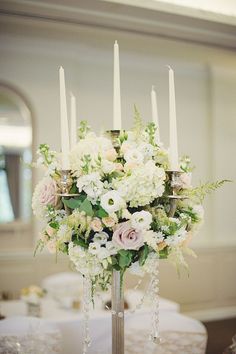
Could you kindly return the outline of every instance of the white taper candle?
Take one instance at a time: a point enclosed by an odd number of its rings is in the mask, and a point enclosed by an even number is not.
[[[159,121],[157,105],[157,101],[155,88],[156,87],[152,86],[151,94],[151,98],[152,116],[152,120],[155,125],[156,125],[157,129],[156,135],[157,139],[157,143],[160,143],[160,134]]]
[[[76,115],[76,101],[75,97],[72,92],[70,96],[71,107],[71,111],[70,128],[70,142],[71,148],[72,150],[75,146],[77,142],[77,132]]]
[[[69,152],[70,148],[69,143],[68,119],[67,114],[66,91],[65,86],[65,77],[64,70],[61,66],[59,70],[60,91],[60,107],[61,127],[61,142],[62,162],[62,169],[67,170],[65,169],[69,169]]]
[[[176,118],[176,109],[175,94],[174,73],[174,72],[171,67],[168,66],[169,70],[169,118],[170,140],[170,169],[173,170],[179,170],[178,153],[177,129]]]
[[[120,75],[119,54],[119,47],[117,41],[115,41],[114,48],[114,67],[113,88],[113,129],[116,130],[121,130],[121,106],[120,85]]]

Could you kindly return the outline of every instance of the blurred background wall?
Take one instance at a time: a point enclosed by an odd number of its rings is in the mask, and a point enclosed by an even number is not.
[[[235,178],[236,166],[234,161],[236,124],[236,23],[232,18],[204,13],[201,19],[198,11],[183,9],[182,14],[179,7],[161,7],[156,0],[139,2],[121,1],[69,1],[65,4],[59,0],[48,3],[44,1],[2,1],[0,8],[0,83],[16,90],[26,102],[31,113],[33,130],[33,156],[39,143],[46,143],[58,151],[60,142],[58,69],[61,64],[65,68],[67,90],[73,92],[77,99],[78,107],[78,120],[86,119],[96,132],[112,128],[113,52],[113,42],[118,39],[120,50],[122,110],[123,128],[129,128],[132,124],[134,103],[138,108],[145,122],[151,119],[150,93],[152,84],[156,87],[160,120],[160,132],[163,143],[168,148],[168,72],[166,65],[171,65],[175,73],[179,147],[181,154],[189,154],[197,168],[194,173],[194,183]],[[206,212],[205,223],[192,245],[199,259],[189,259],[190,277],[184,272],[179,280],[174,267],[164,262],[161,267],[161,295],[179,302],[183,311],[188,312],[201,319],[226,317],[236,314],[236,252],[235,183],[224,187],[213,196],[208,197],[205,204]],[[51,255],[44,254],[32,258],[33,248],[41,225],[33,218],[30,227],[15,224],[9,225],[0,225],[0,291],[16,291],[31,283],[39,283],[45,275],[68,269],[67,259],[60,257],[57,264]],[[33,186],[39,180],[40,172],[33,170]],[[131,286],[135,280],[128,278],[127,283]]]

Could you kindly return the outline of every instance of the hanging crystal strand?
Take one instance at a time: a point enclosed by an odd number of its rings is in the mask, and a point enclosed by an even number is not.
[[[150,294],[153,300],[152,309],[152,326],[151,331],[150,338],[155,344],[159,344],[161,342],[159,330],[159,256],[158,254],[156,259],[155,266],[151,274],[151,290]]]
[[[89,277],[90,276],[84,276],[83,281],[83,315],[84,319],[83,328],[83,354],[86,354],[91,343],[91,340],[89,330],[89,310],[91,298],[91,281]]]

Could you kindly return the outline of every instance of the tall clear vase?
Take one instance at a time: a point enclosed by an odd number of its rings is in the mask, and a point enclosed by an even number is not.
[[[113,270],[112,279],[112,354],[124,354],[124,290],[121,272]]]

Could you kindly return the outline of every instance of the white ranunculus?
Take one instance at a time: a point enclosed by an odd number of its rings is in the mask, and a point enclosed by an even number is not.
[[[112,191],[108,191],[108,192],[101,196],[101,205],[104,210],[109,214],[113,213],[121,209],[125,206],[125,202],[124,201],[121,197],[117,191],[113,190]]]
[[[163,168],[157,167],[153,161],[150,160],[144,164],[139,166],[134,169],[130,173],[126,175],[122,178],[118,180],[113,180],[113,188],[117,190],[122,198],[123,197],[126,202],[129,202],[131,207],[135,207],[147,205],[157,198],[163,195],[164,189],[165,172]]]
[[[127,163],[133,163],[138,165],[142,163],[144,159],[144,157],[142,153],[137,149],[129,149],[124,155],[124,159],[125,159]]]
[[[152,216],[150,212],[146,211],[143,210],[143,211],[133,213],[131,216],[131,224],[134,229],[139,230],[148,230],[150,227],[152,220]]]

